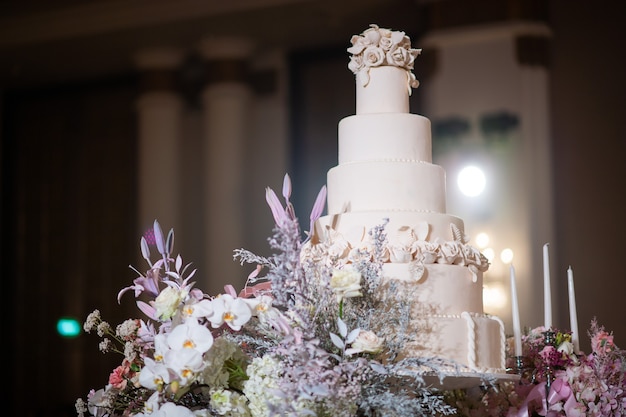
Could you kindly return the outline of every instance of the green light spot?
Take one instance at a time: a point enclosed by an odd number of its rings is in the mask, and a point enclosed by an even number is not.
[[[60,318],[57,323],[57,330],[59,334],[63,337],[71,338],[75,337],[79,335],[81,331],[81,327],[79,322],[75,319],[71,318]]]

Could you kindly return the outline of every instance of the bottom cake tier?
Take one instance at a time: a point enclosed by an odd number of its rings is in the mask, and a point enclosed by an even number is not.
[[[464,373],[505,373],[505,345],[506,341],[502,322],[497,318],[486,315],[465,312],[458,316],[424,316],[414,317],[411,322],[410,334],[406,343],[399,354],[398,359],[410,357],[435,357],[443,359],[451,363],[449,371]]]
[[[464,372],[505,373],[506,339],[503,322],[497,317],[484,314],[482,300],[482,272],[470,272],[468,266],[432,264],[418,266],[410,264],[388,263],[383,265],[383,275],[388,283],[393,282],[406,297],[410,307],[410,326],[403,331],[404,337],[403,347],[398,353],[398,359],[414,357],[436,357],[451,362],[450,370]]]

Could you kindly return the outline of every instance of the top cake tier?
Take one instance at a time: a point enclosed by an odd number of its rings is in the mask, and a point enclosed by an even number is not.
[[[411,48],[410,38],[403,32],[380,28],[374,24],[361,34],[353,36],[351,40],[352,46],[347,50],[352,54],[348,66],[351,71],[356,75],[357,86],[356,99],[356,114],[389,113],[409,113],[409,98],[412,88],[416,88],[419,84],[412,72],[415,58],[421,53],[421,49]]]
[[[389,66],[371,68],[369,71],[369,80],[366,86],[357,81],[356,86],[356,114],[360,115],[384,113],[409,113],[409,94],[410,90],[407,86],[407,72],[400,68]]]

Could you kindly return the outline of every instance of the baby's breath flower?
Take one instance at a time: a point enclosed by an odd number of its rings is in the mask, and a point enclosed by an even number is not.
[[[98,336],[102,337],[106,334],[107,334],[111,331],[111,327],[109,323],[104,321],[103,321],[99,323],[97,327],[97,332]]]
[[[85,322],[83,327],[85,331],[85,332],[90,333],[90,332],[101,320],[100,315],[100,311],[96,309],[96,310],[89,314]]]
[[[122,339],[127,340],[135,337],[138,329],[139,330],[138,321],[134,319],[127,319],[122,323],[117,326],[116,331],[116,335]]]
[[[103,353],[106,353],[110,351],[113,346],[113,344],[111,340],[107,338],[105,338],[100,342],[99,346],[99,350]]]
[[[83,417],[86,412],[88,411],[87,406],[83,399],[81,398],[80,398],[76,400],[75,407],[77,414],[78,412],[78,417]]]
[[[125,359],[132,363],[133,362],[134,362],[137,357],[137,347],[134,342],[128,341],[125,344],[124,349],[124,353]]]

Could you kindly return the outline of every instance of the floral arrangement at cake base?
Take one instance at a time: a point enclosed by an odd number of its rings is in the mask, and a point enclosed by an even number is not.
[[[613,341],[613,335],[609,333],[593,319],[588,332],[591,342],[592,351],[589,355],[582,352],[575,352],[576,347],[572,342],[571,333],[542,327],[532,329],[522,337],[522,357],[513,357],[511,348],[508,357],[509,369],[521,375],[519,383],[506,382],[498,385],[497,389],[480,387],[474,389],[451,391],[446,392],[447,401],[458,409],[458,415],[477,417],[484,416],[528,417],[532,416],[567,417],[626,417],[626,351],[617,347]]]
[[[302,257],[302,247],[307,244],[290,201],[291,184],[287,175],[283,185],[284,205],[273,190],[267,189],[266,198],[277,225],[269,242],[275,254],[264,258],[245,250],[236,250],[233,256],[243,264],[255,264],[245,287],[239,291],[228,285],[222,295],[206,295],[194,285],[195,270],[178,255],[173,256],[174,232],[164,235],[158,222],[153,223],[154,246],[141,237],[141,252],[148,264],[147,273],[138,272],[132,285],[119,291],[118,299],[128,292],[133,292],[144,319],[129,319],[113,329],[95,310],[87,319],[84,326],[86,332],[96,331],[101,338],[100,351],[123,353],[123,361],[111,374],[106,387],[89,393],[86,401],[78,399],[76,408],[80,416],[90,413],[95,416],[251,416],[292,415],[331,416],[452,415],[455,409],[447,403],[442,393],[427,388],[420,370],[429,369],[434,373],[454,366],[434,358],[413,358],[396,360],[396,351],[403,342],[403,335],[390,333],[385,324],[392,321],[407,328],[409,313],[408,294],[381,282],[381,261],[367,251],[349,267],[337,269],[330,254],[318,253],[316,257]],[[327,191],[322,187],[310,216],[311,224],[321,215]],[[370,232],[381,258],[385,237],[382,226]],[[158,253],[156,262],[150,259],[155,247]]]
[[[558,333],[559,346],[543,346],[537,329],[525,337],[527,364],[525,383],[496,381],[486,373],[474,389],[444,390],[429,385],[424,376],[448,377],[450,369],[462,370],[460,366],[437,358],[399,358],[397,353],[407,340],[401,329],[408,328],[412,293],[382,279],[382,262],[386,239],[384,223],[370,231],[373,249],[354,254],[353,264],[338,264],[330,254],[320,251],[302,256],[308,237],[301,229],[290,199],[291,185],[286,175],[282,192],[284,203],[271,188],[266,190],[266,198],[277,226],[268,241],[275,254],[265,258],[240,248],[233,256],[242,264],[254,265],[244,288],[238,291],[228,284],[223,294],[209,295],[195,287],[196,270],[174,253],[174,231],[164,234],[158,221],[153,226],[154,243],[141,237],[141,252],[148,265],[145,273],[133,268],[138,277],[118,294],[118,303],[123,295],[131,291],[144,318],[130,318],[114,328],[95,311],[88,316],[84,326],[86,332],[95,331],[101,338],[100,351],[120,353],[123,358],[103,388],[90,391],[86,400],[78,399],[75,406],[79,416],[238,416],[262,417],[271,416],[441,416],[445,415],[490,416],[561,415],[625,415],[624,352],[612,344],[611,339],[601,328],[593,327],[594,352],[587,356],[571,352],[567,334]],[[310,216],[311,227],[321,214],[327,193],[322,187]],[[550,391],[546,391],[542,371],[548,363],[555,372]]]

